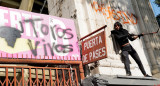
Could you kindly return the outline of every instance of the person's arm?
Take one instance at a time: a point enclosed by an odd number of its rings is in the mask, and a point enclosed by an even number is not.
[[[122,34],[120,35],[115,32],[116,31],[111,31],[111,35],[112,33],[114,35],[116,39],[120,40],[128,37],[128,32],[127,34],[123,34],[122,36]]]
[[[128,38],[132,41],[133,41],[138,38],[139,38],[145,34],[143,33],[142,33],[138,35],[133,34],[129,34],[129,37]]]
[[[129,34],[128,36],[129,40],[133,41],[138,38],[138,36],[134,34]]]

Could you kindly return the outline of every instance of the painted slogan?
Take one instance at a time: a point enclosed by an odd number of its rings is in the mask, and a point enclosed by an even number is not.
[[[105,38],[104,31],[102,32],[101,32],[94,36],[82,42],[82,56],[83,64],[86,64],[94,62],[107,57],[107,53],[106,52],[107,50],[105,45],[106,45],[105,41],[106,43]]]
[[[112,19],[122,21],[123,24],[137,24],[137,19],[135,15],[135,14],[132,13],[127,11],[126,12],[121,9],[122,8],[118,6],[118,3],[116,6],[112,5],[116,3],[113,3],[117,1],[114,1],[110,2],[110,7],[104,7],[106,6],[102,3],[100,4],[99,5],[97,1],[93,1],[91,4],[92,7],[97,14],[98,12],[103,14],[105,16],[106,22],[108,19]]]
[[[80,53],[78,45],[78,42],[75,29],[74,22],[73,20],[62,18],[46,15],[45,15],[34,13],[18,10],[4,7],[0,7],[0,57],[15,58],[23,58],[42,59],[49,59],[68,60],[81,60],[80,57]]]

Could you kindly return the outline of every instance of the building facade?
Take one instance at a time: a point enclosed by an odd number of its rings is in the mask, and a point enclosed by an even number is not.
[[[29,11],[48,14],[54,16],[70,19],[74,20],[74,21],[76,28],[76,33],[78,37],[79,43],[78,43],[80,47],[84,47],[81,44],[80,38],[81,38],[96,30],[101,27],[105,25],[107,25],[106,29],[105,27],[106,38],[105,38],[107,46],[107,57],[104,59],[85,65],[83,65],[86,77],[89,76],[96,74],[115,75],[126,75],[126,73],[124,67],[123,59],[121,57],[120,53],[121,53],[113,42],[114,41],[111,37],[111,32],[109,31],[113,30],[113,26],[116,21],[118,21],[122,23],[124,28],[128,30],[131,33],[137,34],[144,33],[153,32],[157,31],[159,27],[155,17],[152,10],[149,0],[115,0],[46,0],[42,1],[34,0],[15,0],[13,6],[7,4],[11,4],[11,2],[10,1],[6,2],[5,0],[1,0],[0,4],[2,5],[0,6],[8,6],[19,9]],[[131,44],[135,49],[138,53],[146,71],[149,75],[151,75],[156,78],[160,78],[160,70],[159,66],[160,62],[160,48],[159,44],[160,40],[159,33],[156,34],[143,36],[141,39],[137,39],[134,41],[129,43],[131,43]],[[130,57],[130,61],[131,71],[133,76],[143,76],[134,60]],[[39,9],[35,8],[39,7]],[[83,54],[82,57],[83,59]],[[79,71],[82,72],[84,71]]]
[[[48,0],[49,4],[48,3],[49,9],[49,14],[66,18],[70,18],[75,20],[75,22],[79,39],[88,34],[101,27],[105,25],[107,25],[106,31],[107,49],[107,54],[108,54],[107,58],[102,60],[98,61],[99,66],[91,70],[89,75],[92,74],[97,74],[97,73],[110,75],[114,75],[118,74],[121,75],[125,75],[124,65],[123,64],[120,58],[120,54],[117,54],[114,49],[112,40],[110,36],[111,35],[110,31],[113,30],[113,24],[117,21],[121,22],[122,23],[124,28],[125,28],[131,33],[137,34],[157,31],[159,27],[153,13],[152,8],[148,0],[144,2],[143,0],[130,0],[126,1],[120,0],[85,0],[87,1],[81,0],[70,0],[66,1],[52,0]],[[158,34],[153,34],[155,35],[149,35],[145,36],[141,39],[138,39],[131,43],[137,51],[147,72],[148,73],[156,77],[159,77],[159,53],[158,55],[159,49],[159,38]],[[142,74],[139,69],[138,67],[132,58],[130,58],[131,62],[131,69],[134,76],[142,76]],[[95,65],[93,64],[89,64],[89,67]]]

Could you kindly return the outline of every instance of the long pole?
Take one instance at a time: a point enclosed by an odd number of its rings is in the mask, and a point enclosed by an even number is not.
[[[158,33],[158,32],[160,28],[157,28],[159,29],[155,32],[145,33],[142,35],[147,35],[154,34]]]

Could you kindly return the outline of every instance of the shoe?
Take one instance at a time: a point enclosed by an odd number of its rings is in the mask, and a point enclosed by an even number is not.
[[[132,74],[131,73],[127,73],[126,76],[131,76]]]
[[[126,74],[126,76],[131,76],[131,74]]]
[[[147,74],[143,76],[148,77],[153,77]]]
[[[132,75],[131,72],[127,72],[126,75],[127,76],[131,76]]]

